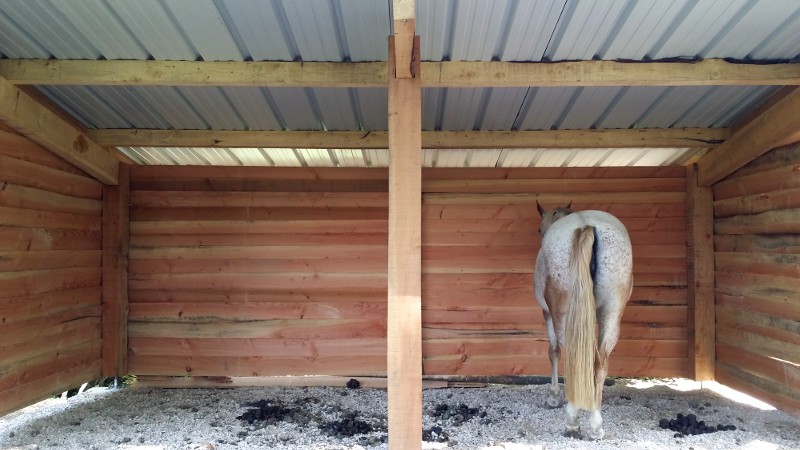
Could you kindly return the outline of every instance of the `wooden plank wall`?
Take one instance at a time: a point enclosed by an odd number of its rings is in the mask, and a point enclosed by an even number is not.
[[[129,274],[129,366],[132,373],[147,375],[253,376],[299,374],[384,375],[386,370],[387,170],[363,169],[148,167],[131,167],[131,224]],[[546,337],[541,312],[532,296],[532,270],[539,243],[536,198],[548,207],[572,202],[575,209],[600,208],[620,216],[630,229],[634,244],[636,287],[625,317],[621,341],[612,360],[612,375],[681,376],[689,375],[687,341],[685,168],[575,169],[427,169],[423,171],[422,232],[423,365],[425,374],[549,374]]]
[[[800,417],[800,143],[767,153],[714,186],[716,309],[716,380],[761,399]]]
[[[5,129],[0,129],[0,414],[22,407],[53,394],[67,390],[100,376],[101,342],[101,230],[102,184],[28,139]]]
[[[386,374],[386,361],[388,172],[384,169],[344,169],[196,167],[131,167],[129,290],[129,371],[144,375],[246,376],[322,374]]]
[[[538,230],[540,220],[534,203],[538,199],[546,209],[571,203],[574,209],[601,209],[617,215],[629,229],[633,243],[635,288],[623,318],[622,335],[610,362],[610,374],[625,376],[688,376],[686,261],[685,167],[666,168],[534,169],[433,169],[424,172],[423,231],[423,321],[424,373],[429,374],[488,375],[499,374],[548,374],[547,337],[541,312],[532,294],[532,274],[540,241]]]

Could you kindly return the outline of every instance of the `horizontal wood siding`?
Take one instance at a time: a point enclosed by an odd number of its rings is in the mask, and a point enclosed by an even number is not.
[[[716,299],[716,371],[718,381],[762,399],[800,417],[800,145],[796,144],[771,151],[714,186]]]
[[[547,209],[572,202],[573,209],[602,209],[619,217],[629,229],[634,247],[634,293],[624,314],[620,340],[610,362],[610,374],[624,376],[688,376],[689,370],[687,335],[685,168],[430,169],[423,173],[423,334],[424,370],[426,374],[490,375],[509,374],[549,374],[548,341],[542,314],[533,296],[533,271],[540,242],[538,228],[540,221],[535,205],[536,199]]]
[[[140,375],[252,376],[259,375],[384,375],[386,370],[388,185],[386,169],[234,168],[133,166],[131,172],[129,291],[129,369]],[[605,209],[624,219],[634,240],[636,288],[624,319],[622,339],[612,360],[612,375],[675,376],[688,375],[686,273],[685,169],[603,169],[426,169],[423,173],[422,225],[423,293],[423,361],[425,374],[549,374],[546,337],[541,312],[532,296],[532,270],[539,243],[536,198],[549,207],[573,201],[575,209]]]
[[[344,169],[193,167],[133,167],[131,171],[130,243],[129,260],[129,371],[140,375],[254,376],[321,374],[336,375],[384,375],[386,370],[386,324],[388,185],[386,169]]]
[[[102,184],[75,167],[22,136],[0,129],[0,415],[54,394],[74,387],[100,376],[101,278],[101,234]]]

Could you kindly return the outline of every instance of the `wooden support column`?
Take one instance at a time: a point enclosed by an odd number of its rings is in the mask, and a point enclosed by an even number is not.
[[[127,375],[127,347],[128,289],[127,280],[129,237],[129,205],[130,201],[129,180],[129,168],[127,164],[120,163],[118,173],[118,185],[105,185],[103,195],[102,259],[102,375],[106,377]]]
[[[711,189],[698,185],[698,169],[696,163],[687,167],[687,196],[686,200],[687,230],[688,295],[690,336],[689,343],[689,361],[693,368],[694,379],[698,381],[713,381],[715,377],[715,315],[713,221],[713,201]]]
[[[401,450],[420,449],[422,440],[422,359],[421,316],[421,88],[420,77],[400,78],[394,71],[395,52],[394,39],[389,37],[388,137],[390,161],[389,168],[388,274],[387,363],[389,448]],[[415,65],[419,65],[419,37],[414,40]]]

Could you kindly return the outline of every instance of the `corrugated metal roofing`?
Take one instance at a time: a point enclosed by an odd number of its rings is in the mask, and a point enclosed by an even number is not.
[[[246,61],[386,61],[386,36],[392,32],[389,0],[86,0],[71,2],[56,0],[1,0],[0,5],[0,58]],[[749,61],[800,61],[800,1],[788,0],[417,0],[417,25],[423,61],[465,61],[654,60],[666,58],[731,58]],[[728,127],[770,97],[778,87],[563,87],[426,89],[423,94],[423,128],[427,130],[528,130],[610,128]],[[214,129],[234,130],[386,130],[386,89],[68,86],[38,86],[41,92],[88,128]],[[381,165],[385,159],[379,151],[330,150],[322,152],[299,149],[229,149],[218,153],[206,149],[193,157],[196,163],[243,164]],[[630,156],[628,151],[587,159],[577,158],[568,150],[530,151],[520,159],[499,148],[496,158],[486,151],[472,152],[469,161],[460,151],[430,152],[432,164],[571,164],[638,163],[668,164],[682,161],[680,149],[664,158]],[[175,156],[156,156],[154,150],[140,149],[158,161],[171,161]]]
[[[534,148],[522,151],[503,149],[424,149],[423,167],[527,167],[656,166],[681,164],[698,154],[698,149],[680,148],[614,148],[568,149]],[[387,149],[372,149],[368,150],[348,149],[256,148],[190,148],[120,147],[120,151],[135,163],[153,165],[209,165],[234,166],[330,167],[389,167],[389,153]]]

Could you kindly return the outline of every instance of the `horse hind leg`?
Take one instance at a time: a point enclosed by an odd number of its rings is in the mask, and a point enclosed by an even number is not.
[[[547,407],[554,408],[560,406],[558,378],[558,367],[560,355],[560,348],[555,331],[553,321],[551,315],[545,311],[544,316],[549,339],[549,349],[548,353],[551,366],[551,382],[549,390],[549,394],[547,400]]]
[[[578,421],[578,417],[580,410],[579,408],[575,407],[572,403],[568,401],[565,406],[565,412],[567,421],[565,428],[564,436],[579,439],[581,439],[580,426]]]
[[[596,409],[591,412],[589,420],[590,428],[587,434],[590,439],[602,439],[605,434],[601,410],[604,383],[608,372],[608,362],[610,354],[615,346],[619,336],[619,330],[620,314],[605,314],[600,317],[598,328],[598,346],[595,364]]]

